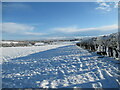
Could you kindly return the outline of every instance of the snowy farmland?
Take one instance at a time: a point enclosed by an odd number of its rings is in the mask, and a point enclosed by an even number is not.
[[[120,72],[118,67],[119,63],[120,62],[113,59],[114,58],[107,57],[103,57],[99,55],[98,56],[95,52],[91,53],[75,45],[71,44],[72,45],[65,44],[63,45],[53,45],[45,46],[25,47],[12,47],[2,48],[3,54],[3,58],[4,62],[2,64],[2,84],[3,88],[71,88],[72,87],[77,88],[75,87],[84,88],[118,88],[120,84],[118,77],[120,77]]]
[[[69,44],[63,44],[65,45],[60,44],[58,45],[51,45],[41,46],[37,46],[23,47],[4,47],[0,48],[2,51],[2,60],[3,58],[2,62],[7,62],[12,59],[14,58],[26,56],[30,54],[31,54],[43,51],[55,48],[67,45]]]

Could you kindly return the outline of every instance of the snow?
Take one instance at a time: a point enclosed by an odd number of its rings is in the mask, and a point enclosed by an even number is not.
[[[44,45],[44,43],[35,43],[35,46],[39,46]]]
[[[2,41],[3,44],[8,44],[12,43],[17,44],[19,42],[11,41]]]
[[[26,56],[30,54],[31,54],[43,51],[55,48],[68,45],[69,44],[63,44],[65,45],[60,44],[58,45],[51,45],[41,46],[37,46],[23,47],[4,47],[0,48],[0,49],[2,52],[2,60],[3,58],[2,62],[7,62],[12,59],[14,58]]]
[[[48,45],[46,50],[46,46],[34,47],[18,47],[24,49],[24,51],[19,51],[19,49],[17,49],[16,53],[20,53],[15,55],[16,56],[22,54],[21,57],[8,60],[9,61],[2,64],[3,68],[2,74],[3,74],[2,78],[2,82],[3,88],[72,88],[78,88],[76,87],[83,88],[118,88],[120,84],[119,80],[118,79],[120,71],[119,72],[118,65],[119,61],[114,60],[113,58],[107,57],[99,58],[100,56],[95,53],[91,53],[75,45],[52,45],[53,49],[50,45],[49,47]],[[7,48],[6,54],[8,50],[9,57],[13,55],[10,52],[15,52],[14,48],[10,49],[11,48]],[[32,54],[28,53],[30,50]],[[23,55],[26,53],[27,53],[24,57]],[[48,50],[48,48],[51,48],[51,49]],[[21,53],[26,52],[23,54]],[[5,53],[4,55],[5,58]]]

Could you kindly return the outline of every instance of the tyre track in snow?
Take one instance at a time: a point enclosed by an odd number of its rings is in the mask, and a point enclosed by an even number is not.
[[[4,62],[3,65],[3,72],[2,70],[3,77],[2,78],[3,82],[3,88],[60,88],[64,87],[68,88],[72,87],[89,88],[118,88],[119,84],[118,77],[120,72],[119,72],[117,63],[118,62],[113,59],[108,57],[101,58],[97,58],[100,57],[94,53],[90,53],[87,51],[81,48],[74,45],[68,45],[70,46],[66,46],[41,52],[40,52],[23,57],[12,59],[11,62]]]

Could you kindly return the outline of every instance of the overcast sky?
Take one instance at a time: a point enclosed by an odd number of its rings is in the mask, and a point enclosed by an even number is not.
[[[58,38],[58,39],[74,37],[89,36],[97,36],[117,32],[118,24],[118,10],[117,3],[112,3],[108,2],[104,3],[96,2],[57,2],[45,2],[47,3],[39,2],[22,2],[24,3],[18,2],[17,3],[9,2],[11,3],[5,2],[3,4],[3,30],[2,35],[3,33],[3,39],[19,39],[24,40],[29,39],[27,40],[38,39],[53,39]]]

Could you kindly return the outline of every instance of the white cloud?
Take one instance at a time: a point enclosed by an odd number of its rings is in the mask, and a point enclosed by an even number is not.
[[[100,6],[106,7],[110,7],[110,5],[103,2],[104,3],[100,3]]]
[[[114,8],[118,8],[118,3],[116,2],[114,6]]]
[[[105,2],[101,1],[103,2],[97,2],[98,6],[99,5],[97,8],[94,9],[101,10],[108,11],[108,12],[115,8],[118,8],[118,2]]]
[[[27,25],[21,24],[10,22],[6,23],[2,23],[2,28],[3,32],[10,33],[19,33],[33,30],[35,28],[33,26],[29,26]]]
[[[98,3],[99,5],[96,9],[108,11],[111,11],[111,9],[110,5],[105,3],[106,2],[102,2]]]
[[[108,31],[118,29],[118,25],[117,24],[113,24],[113,25],[104,26],[99,28],[95,28],[102,31]]]
[[[79,32],[92,31],[109,31],[118,29],[118,25],[116,24],[112,25],[111,25],[99,27],[85,28],[69,27],[63,28],[55,28],[52,30],[65,33],[74,33]]]
[[[37,33],[33,32],[35,28],[35,27],[23,24],[21,24],[10,22],[6,22],[8,23],[4,23],[0,24],[1,27],[2,25],[2,32],[4,33],[15,34],[19,35],[17,34],[22,35],[44,35],[41,33]]]
[[[77,27],[67,27],[63,28],[62,27],[58,28],[53,28],[54,31],[63,32],[67,33],[76,32],[78,31]]]
[[[58,39],[56,40],[60,39],[58,40],[63,39],[68,39],[70,37],[65,37],[57,36],[59,37],[55,36],[57,37],[44,37],[44,39],[50,40],[48,39],[52,40],[51,39],[55,40]]]
[[[28,35],[34,35],[36,36],[39,35],[37,36],[42,35],[47,35],[43,33],[39,33],[31,32],[27,32],[23,34]]]

